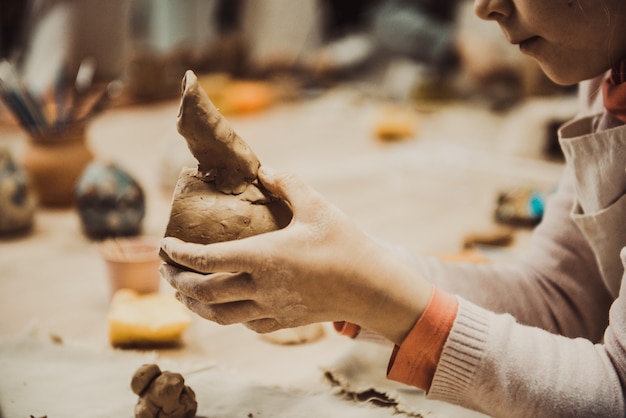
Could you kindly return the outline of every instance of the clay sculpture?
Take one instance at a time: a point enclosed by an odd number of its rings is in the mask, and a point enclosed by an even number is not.
[[[184,379],[181,374],[167,371],[161,371],[157,364],[144,364],[137,369],[131,380],[131,389],[139,398],[134,410],[135,418],[195,418],[197,409],[197,403],[194,391],[184,384]]]
[[[261,163],[249,146],[239,137],[213,104],[199,84],[193,71],[187,71],[182,81],[182,97],[178,113],[177,130],[184,137],[191,152],[198,162],[197,169],[185,168],[181,171],[173,196],[170,217],[164,235],[178,238],[184,241],[205,244],[234,240],[283,228],[290,222],[292,215],[291,211],[285,202],[270,195],[258,180],[257,175]],[[162,251],[161,256],[166,262],[173,263]]]

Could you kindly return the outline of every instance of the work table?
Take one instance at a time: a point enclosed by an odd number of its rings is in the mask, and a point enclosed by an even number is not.
[[[365,231],[419,253],[444,254],[459,253],[464,234],[491,229],[497,191],[518,185],[553,185],[558,181],[563,164],[506,153],[496,142],[508,118],[479,107],[461,104],[415,110],[415,136],[388,143],[374,137],[372,128],[385,104],[350,89],[336,89],[315,98],[293,103],[282,103],[256,114],[228,116],[230,123],[267,166],[296,173],[352,217]],[[108,345],[106,320],[109,298],[107,273],[96,244],[83,235],[76,210],[40,208],[36,211],[34,229],[26,236],[0,240],[0,338],[36,338],[102,353],[119,352]],[[232,372],[243,381],[314,393],[331,392],[331,387],[323,378],[323,369],[354,348],[354,342],[335,333],[327,323],[325,337],[309,344],[282,346],[268,343],[241,325],[220,326],[195,317],[181,347],[157,351],[157,357],[178,364],[215,365]],[[176,132],[177,101],[152,104],[110,108],[95,118],[88,127],[88,141],[97,159],[116,162],[139,181],[147,195],[142,234],[159,238],[163,235],[176,175],[186,160],[185,142]],[[0,127],[0,146],[7,145],[18,158],[26,137],[17,127]],[[509,260],[527,239],[530,231],[520,231],[514,248],[493,252],[491,256]],[[436,404],[428,404],[424,413],[437,413]],[[162,282],[160,291],[171,292],[168,283]],[[0,406],[7,411],[6,401],[0,396]],[[127,388],[131,377],[119,384]],[[22,417],[37,412],[23,410]],[[195,387],[196,393],[210,389]]]

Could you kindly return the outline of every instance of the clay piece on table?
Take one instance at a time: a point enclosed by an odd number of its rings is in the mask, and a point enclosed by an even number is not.
[[[265,341],[273,344],[282,345],[294,345],[310,343],[318,340],[324,336],[325,332],[323,325],[319,323],[313,323],[304,326],[281,329],[268,333],[260,334],[260,338]]]
[[[89,164],[80,178],[76,187],[76,205],[85,235],[94,240],[101,240],[109,238],[135,236],[139,234],[145,213],[145,198],[143,190],[137,181],[128,173],[117,164],[96,161]]]
[[[400,106],[389,106],[382,110],[374,127],[375,137],[383,142],[390,142],[403,140],[416,137],[417,118],[412,109]]]
[[[184,137],[191,152],[198,162],[197,168],[185,168],[181,171],[173,195],[169,220],[165,232],[165,237],[176,237],[184,241],[205,244],[239,239],[283,228],[289,223],[292,217],[291,211],[285,202],[270,195],[258,180],[257,175],[261,163],[248,145],[232,128],[213,104],[198,82],[196,75],[191,71],[187,71],[182,81],[182,96],[178,114],[177,130]],[[160,256],[167,262],[174,264],[162,251]]]
[[[144,364],[137,369],[131,380],[131,390],[139,396],[137,403],[134,408],[135,418],[195,418],[197,409],[197,403],[194,391],[184,384],[184,377],[180,374],[167,371],[161,371],[157,364]]]
[[[28,232],[32,228],[36,206],[36,200],[28,179],[26,174],[15,162],[7,148],[0,148],[0,236],[13,236]]]

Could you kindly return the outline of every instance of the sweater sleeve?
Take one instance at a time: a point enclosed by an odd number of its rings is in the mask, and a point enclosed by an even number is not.
[[[339,334],[346,336],[350,338],[355,338],[359,335],[361,331],[361,327],[359,325],[346,321],[336,321],[332,323],[334,328]]]
[[[620,293],[610,310],[611,324],[606,331],[604,344],[594,344],[587,339],[559,336],[538,328],[519,324],[509,314],[495,314],[462,299],[453,327],[445,344],[427,397],[456,404],[495,416],[518,417],[583,417],[623,417],[626,410],[623,391],[626,371],[626,297],[625,272]],[[626,266],[626,248],[621,251],[621,262]]]
[[[427,392],[430,386],[445,343],[452,328],[457,312],[458,303],[456,298],[435,288],[426,309],[400,346],[395,346],[389,363],[387,378],[415,386]]]

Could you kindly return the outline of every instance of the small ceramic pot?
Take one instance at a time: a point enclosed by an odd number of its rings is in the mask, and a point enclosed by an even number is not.
[[[85,124],[75,124],[58,133],[48,134],[42,137],[30,136],[22,157],[22,164],[32,183],[39,205],[51,207],[68,207],[74,203],[74,192],[76,184],[86,166],[94,157],[87,143]]]
[[[140,236],[142,237],[107,239],[98,244],[100,253],[106,265],[109,281],[110,297],[119,289],[130,289],[142,294],[158,292],[160,285],[160,274],[158,270],[162,262],[158,255],[159,247],[156,239]]]

